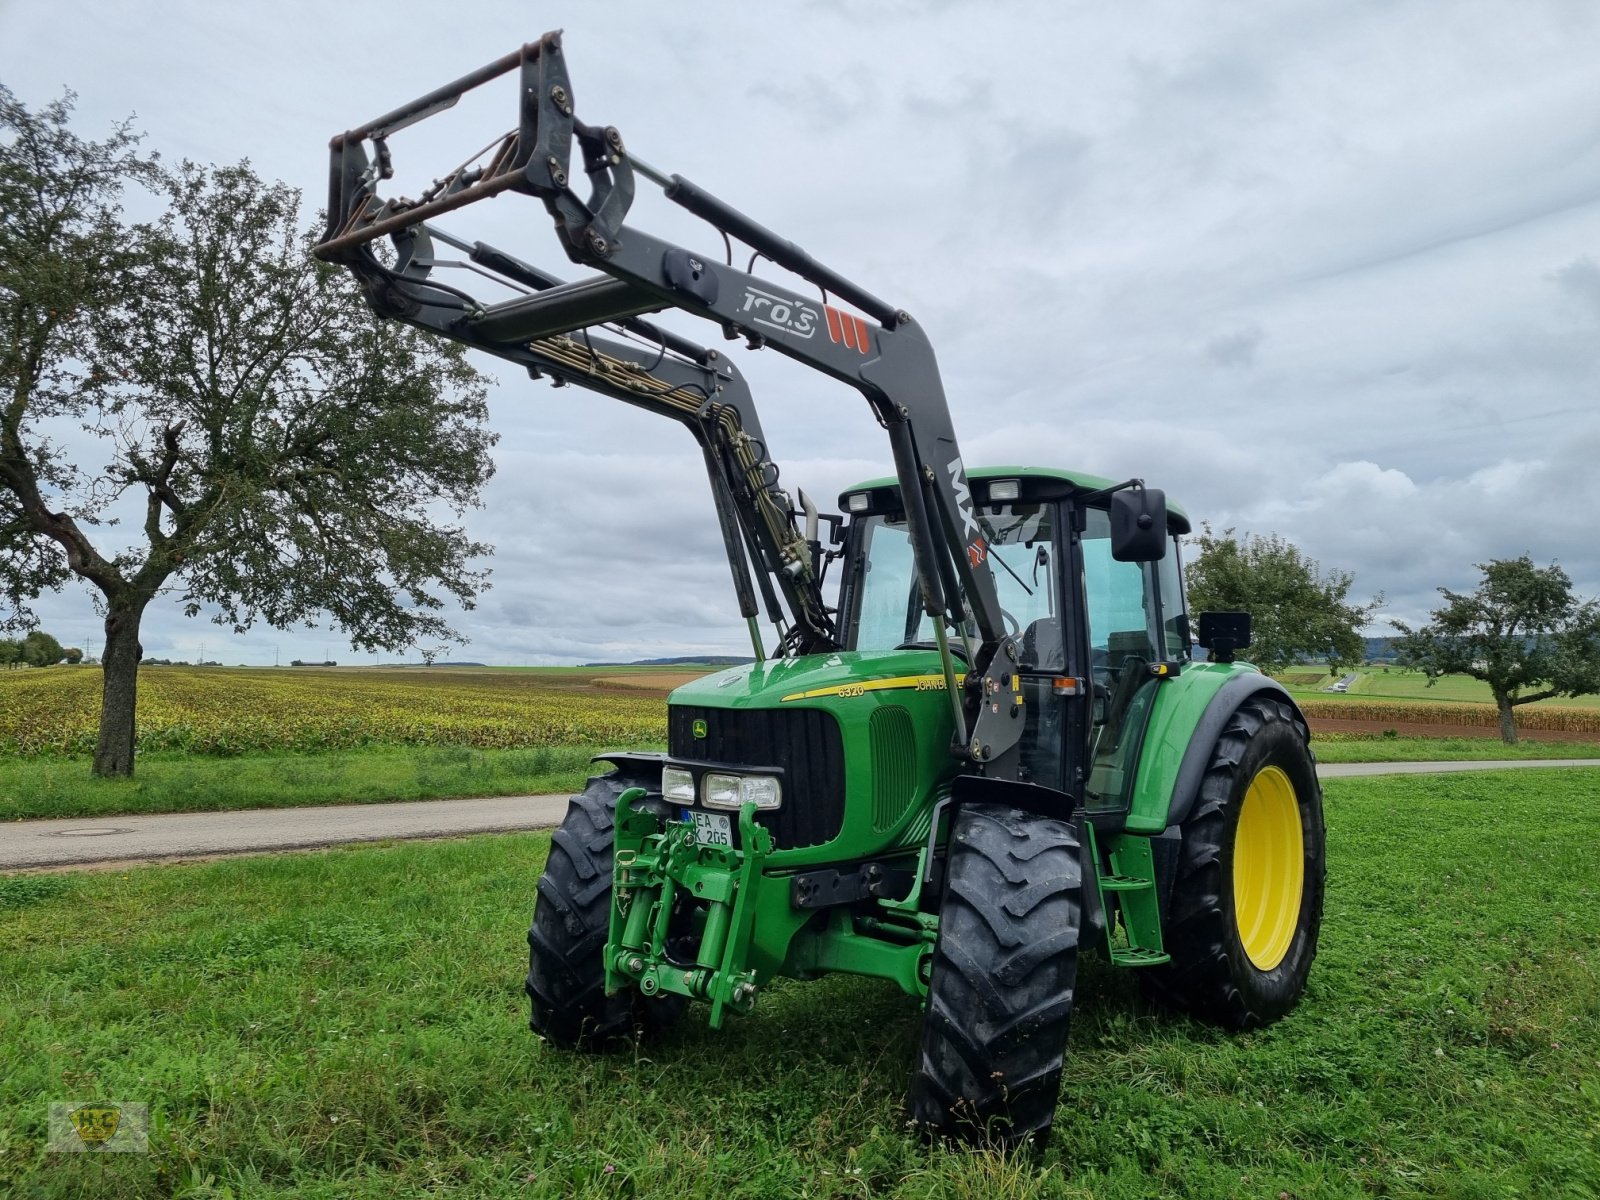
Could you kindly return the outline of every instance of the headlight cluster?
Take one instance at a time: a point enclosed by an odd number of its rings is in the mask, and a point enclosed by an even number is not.
[[[761,810],[779,809],[782,801],[781,781],[775,776],[708,772],[702,777],[699,801],[708,807],[739,811],[749,802]],[[662,776],[662,795],[665,800],[679,804],[694,804],[697,799],[695,779],[690,771],[679,767],[666,767]]]

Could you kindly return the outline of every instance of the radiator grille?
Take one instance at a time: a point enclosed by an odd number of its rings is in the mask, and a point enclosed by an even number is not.
[[[734,710],[685,705],[669,706],[668,752],[675,758],[740,766],[769,766],[783,769],[784,799],[779,811],[758,815],[757,821],[771,830],[779,850],[815,845],[833,840],[842,831],[845,801],[843,742],[837,722],[829,712],[811,709],[768,709]],[[704,721],[705,737],[694,737],[695,722]]]
[[[898,822],[913,799],[916,778],[915,765],[916,746],[914,728],[908,712],[901,706],[883,706],[873,712],[870,723],[874,787],[873,800],[873,825],[875,832],[886,832]]]

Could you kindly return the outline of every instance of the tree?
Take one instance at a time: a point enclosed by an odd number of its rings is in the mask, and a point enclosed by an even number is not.
[[[77,665],[81,663],[85,654],[82,649],[77,647],[67,647],[64,652],[64,658],[66,663],[70,665]]]
[[[1360,631],[1382,604],[1381,594],[1364,606],[1347,601],[1355,576],[1338,570],[1325,571],[1291,542],[1275,534],[1235,537],[1233,528],[1216,535],[1207,524],[1194,541],[1200,550],[1185,572],[1190,611],[1246,611],[1252,615],[1252,645],[1246,657],[1269,675],[1305,658],[1324,658],[1333,672],[1363,662],[1366,641]]]
[[[105,617],[103,708],[93,770],[102,776],[132,773],[140,621],[149,603],[164,590],[178,590],[191,617],[211,608],[214,620],[241,633],[259,620],[277,626],[328,619],[362,649],[398,649],[424,637],[455,637],[440,613],[443,594],[470,608],[487,575],[471,561],[489,551],[448,519],[475,505],[491,472],[484,380],[457,346],[373,318],[346,273],[309,258],[310,233],[298,230],[299,193],[259,179],[249,167],[102,168],[92,186],[72,183],[79,159],[102,165],[127,145],[83,143],[67,131],[65,104],[32,115],[10,100],[3,117],[15,140],[0,149],[0,203],[25,210],[0,269],[20,283],[0,295],[8,328],[34,329],[61,305],[45,286],[53,275],[78,277],[86,260],[112,264],[114,286],[75,302],[72,332],[0,348],[8,363],[0,446],[0,574],[14,608],[74,574],[97,590]],[[114,208],[124,178],[146,178],[170,206],[153,224],[123,228]],[[64,420],[103,440],[111,462],[97,473],[78,468],[56,440]],[[133,545],[109,546],[93,532],[120,498],[140,514]]]
[[[66,655],[65,649],[55,637],[41,630],[33,630],[27,634],[22,643],[22,659],[31,667],[41,667],[54,665],[60,662]]]
[[[53,439],[55,419],[99,404],[112,382],[106,375],[86,369],[95,317],[118,302],[124,286],[119,279],[133,259],[119,220],[118,202],[125,180],[148,178],[153,164],[135,153],[137,138],[126,124],[116,126],[104,142],[82,141],[67,126],[74,97],[69,93],[34,115],[0,84],[0,595],[9,607],[0,610],[0,628],[27,629],[35,623],[26,602],[65,583],[72,573],[74,549],[38,537],[38,524],[75,521],[74,513],[50,511],[45,495],[69,488],[75,473]]]
[[[1577,696],[1600,692],[1600,602],[1575,598],[1569,577],[1556,563],[1541,569],[1525,556],[1475,565],[1483,577],[1475,592],[1464,594],[1438,588],[1447,603],[1432,612],[1432,622],[1416,629],[1398,621],[1392,622],[1402,635],[1395,643],[1399,664],[1426,672],[1431,687],[1444,674],[1464,674],[1488,683],[1497,707],[1502,740],[1512,745],[1518,740],[1514,712],[1517,706],[1559,696]]]
[[[20,663],[22,659],[22,645],[20,641],[12,639],[0,639],[0,667],[10,668]]]

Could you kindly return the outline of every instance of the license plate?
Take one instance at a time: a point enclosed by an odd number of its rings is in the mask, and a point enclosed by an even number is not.
[[[731,835],[732,827],[730,818],[724,815],[688,810],[695,824],[695,842],[700,845],[731,848]]]

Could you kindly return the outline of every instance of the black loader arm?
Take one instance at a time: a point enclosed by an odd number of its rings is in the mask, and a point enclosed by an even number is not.
[[[703,448],[743,614],[755,629],[757,587],[783,636],[782,653],[810,653],[837,647],[832,615],[822,599],[816,530],[794,528],[799,512],[780,488],[748,388],[726,357],[652,325],[643,314],[677,308],[717,324],[728,338],[777,351],[858,389],[888,433],[916,558],[922,603],[936,629],[956,719],[956,753],[986,774],[1013,778],[1024,718],[1017,678],[1017,647],[1006,633],[933,349],[909,314],[886,303],[679,175],[658,172],[629,151],[616,128],[579,121],[558,33],[552,34],[331,141],[328,228],[314,253],[353,270],[375,311],[521,364],[531,371],[667,415],[688,426]],[[454,104],[465,91],[513,72],[520,82],[517,125],[475,159],[443,176],[417,199],[380,197],[380,183],[392,176],[390,136]],[[594,272],[570,283],[492,246],[451,236],[431,222],[435,218],[507,191],[542,200],[568,260]],[[727,261],[673,244],[626,223],[640,178],[721,232]],[[732,265],[732,239],[769,261],[818,287],[822,296],[807,296]],[[440,267],[460,267],[489,277],[521,294],[487,303],[437,277]],[[965,684],[958,692],[947,628],[973,640]],[[463,262],[436,258],[440,244],[466,255]],[[586,198],[572,189],[579,172],[588,181]],[[375,252],[381,238],[390,242],[389,262]],[[792,629],[782,619],[779,596],[793,618]]]

